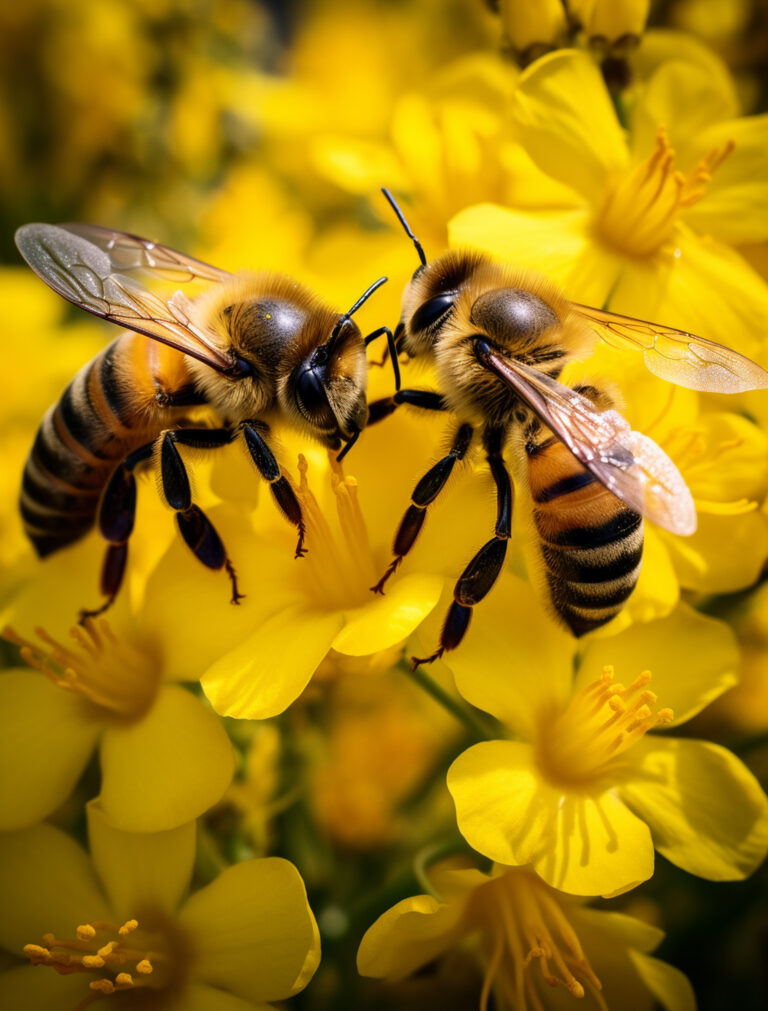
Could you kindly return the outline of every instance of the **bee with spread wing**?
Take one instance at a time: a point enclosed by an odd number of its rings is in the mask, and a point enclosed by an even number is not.
[[[696,530],[696,514],[691,494],[675,465],[651,439],[631,429],[606,392],[587,385],[571,388],[558,381],[564,367],[594,344],[595,334],[614,347],[642,352],[648,369],[664,379],[695,389],[729,394],[768,387],[768,374],[754,362],[725,347],[689,333],[573,303],[550,282],[501,264],[476,251],[453,251],[430,263],[391,194],[384,192],[417,251],[421,263],[404,290],[401,319],[394,333],[397,351],[429,361],[435,368],[440,392],[401,388],[394,397],[372,403],[370,421],[383,419],[400,405],[451,412],[458,420],[450,451],[419,480],[395,537],[392,562],[373,590],[379,593],[417,539],[429,507],[443,489],[456,464],[466,456],[479,429],[498,497],[494,536],[483,545],[459,577],[436,651],[415,664],[430,662],[461,643],[475,606],[487,595],[502,570],[511,529],[513,487],[503,454],[512,453],[531,492],[533,517],[549,600],[558,618],[578,637],[604,624],[619,612],[637,584],[642,560],[643,517],[676,534],[689,535]]]
[[[136,507],[135,468],[155,456],[164,497],[175,513],[179,533],[199,561],[212,570],[227,570],[234,604],[241,598],[234,568],[212,522],[192,499],[191,485],[178,446],[216,450],[241,436],[258,472],[268,483],[276,504],[298,531],[297,558],[304,553],[304,524],[300,504],[269,446],[270,422],[281,419],[332,449],[353,445],[367,419],[365,344],[386,332],[382,329],[364,339],[351,316],[386,278],[376,281],[346,313],[337,312],[291,278],[267,273],[231,273],[136,236],[91,225],[26,224],[16,232],[17,245],[29,265],[52,289],[79,308],[128,329],[81,369],[43,419],[24,469],[20,505],[26,531],[40,556],[45,556],[81,538],[96,522],[108,544],[101,575],[102,607],[81,613],[83,617],[101,613],[113,602],[123,580]],[[167,299],[146,287],[139,278],[178,283],[196,280],[211,282],[207,291],[191,300],[179,289]],[[193,427],[186,415],[196,405],[209,405],[217,427]]]

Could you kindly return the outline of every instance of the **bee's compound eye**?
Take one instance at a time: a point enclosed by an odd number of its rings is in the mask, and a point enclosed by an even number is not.
[[[253,375],[255,370],[253,364],[240,356],[235,358],[232,368],[232,376],[237,379],[246,378]]]
[[[448,292],[435,296],[424,303],[414,312],[411,322],[411,331],[416,333],[428,330],[451,312],[457,296],[457,292]]]
[[[306,416],[315,416],[322,412],[327,413],[329,409],[328,402],[321,378],[315,370],[311,367],[303,370],[298,376],[296,382],[296,398],[300,411]]]

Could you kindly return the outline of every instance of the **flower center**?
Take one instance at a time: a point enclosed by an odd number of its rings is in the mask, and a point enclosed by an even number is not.
[[[2,636],[21,647],[21,656],[27,664],[43,672],[58,687],[78,694],[110,715],[127,720],[135,720],[144,715],[153,703],[160,680],[160,666],[147,650],[143,651],[117,637],[105,619],[89,618],[69,630],[75,645],[70,647],[58,642],[42,627],[36,627],[35,632],[42,645],[30,643],[9,627],[3,628]]]
[[[143,930],[136,919],[130,919],[120,926],[105,921],[96,921],[77,926],[74,939],[59,939],[50,933],[43,936],[42,945],[31,943],[24,946],[24,952],[32,964],[49,966],[60,974],[89,973],[95,977],[88,983],[92,993],[79,1003],[74,1011],[81,1011],[103,996],[117,992],[145,987],[160,988],[166,986],[171,978],[171,964],[168,941],[163,932]]]
[[[675,153],[670,145],[664,126],[658,128],[654,149],[648,157],[619,180],[609,192],[599,213],[596,224],[597,231],[605,241],[624,253],[636,256],[644,256],[654,253],[670,236],[677,214],[700,200],[704,195],[712,175],[734,148],[734,142],[729,140],[722,150],[713,150],[687,175],[674,170]]]
[[[613,667],[604,667],[602,675],[571,699],[566,708],[558,713],[548,715],[541,721],[535,744],[536,761],[543,775],[555,785],[586,785],[600,778],[612,763],[653,727],[670,723],[674,717],[671,708],[658,708],[658,697],[647,688],[652,676],[650,671],[643,671],[628,688],[614,681]]]
[[[345,477],[340,464],[331,456],[331,483],[335,497],[338,520],[338,535],[334,534],[307,481],[308,463],[304,455],[299,454],[300,485],[297,492],[306,524],[308,551],[302,563],[302,579],[312,597],[323,607],[339,608],[362,605],[370,600],[370,588],[376,581],[377,576],[364,517],[359,503],[356,479],[352,477]]]
[[[514,869],[496,878],[475,893],[489,955],[480,1002],[480,1011],[486,1011],[491,990],[496,990],[501,1005],[520,1011],[539,1011],[544,1007],[536,989],[543,983],[551,987],[563,987],[573,998],[583,998],[589,991],[599,1008],[607,1007],[600,993],[602,986],[585,955],[578,938],[554,890],[528,871]],[[538,963],[538,975],[530,968]]]

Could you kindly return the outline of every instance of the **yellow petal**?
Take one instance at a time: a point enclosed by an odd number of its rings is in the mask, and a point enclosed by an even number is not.
[[[768,284],[734,251],[715,241],[697,237],[681,224],[678,228],[678,243],[664,298],[659,305],[658,318],[664,322],[726,345],[751,358],[758,358],[765,343],[765,320],[768,316]]]
[[[632,117],[631,139],[634,158],[638,161],[645,159],[654,147],[658,128],[664,126],[677,156],[676,166],[686,173],[713,147],[701,149],[700,138],[711,124],[732,119],[737,113],[735,93],[727,71],[723,66],[721,74],[713,73],[712,66],[681,59],[671,59],[658,68],[644,87]],[[709,187],[704,199],[709,200]]]
[[[713,236],[720,241],[731,244],[754,243],[768,239],[768,115],[743,118],[710,126],[699,135],[691,160],[692,166],[712,150],[722,151],[729,142],[735,143],[734,149],[713,174],[703,197],[686,212],[685,221],[700,234]]]
[[[724,109],[728,118],[736,117],[741,109],[733,78],[726,63],[707,45],[686,31],[655,28],[645,32],[642,44],[633,56],[633,64],[638,80],[650,81],[661,68],[678,63],[703,69],[713,83],[709,90],[710,99],[714,100],[715,107]],[[673,94],[670,114],[674,113],[676,118],[680,113],[680,106],[675,106]],[[711,7],[706,13],[711,24]],[[641,92],[639,104],[644,100]]]
[[[629,951],[628,955],[643,982],[666,1011],[696,1011],[697,1004],[693,988],[685,975],[673,966],[637,951]]]
[[[9,1009],[24,1009],[24,1011],[49,1011],[60,1008],[65,1009],[74,1008],[92,993],[88,987],[88,979],[79,974],[63,975],[40,966],[25,965],[13,968],[0,973],[0,1006]],[[40,943],[38,938],[28,943]]]
[[[118,918],[124,920],[135,917],[142,908],[158,908],[169,916],[173,915],[191,879],[196,848],[196,828],[194,820],[168,831],[133,833],[118,830],[110,824],[96,800],[87,805],[89,843],[95,869],[99,876],[112,907]]]
[[[749,876],[763,860],[768,850],[768,799],[757,781],[742,762],[725,748],[705,741],[671,739],[656,735],[646,738],[636,746],[641,759],[637,776],[620,788],[621,796],[631,808],[651,826],[656,848],[671,862],[693,874],[712,880],[736,880]]]
[[[458,928],[466,903],[458,902],[445,904],[428,895],[417,895],[400,901],[376,920],[363,936],[357,955],[357,967],[360,975],[396,981],[403,979],[433,960],[453,945],[458,933]]]
[[[549,805],[556,806],[556,801],[544,787],[534,765],[532,748],[525,743],[508,741],[491,741],[474,745],[455,759],[448,771],[446,783],[455,803],[459,829],[473,848],[496,862],[516,866],[529,863],[543,850],[543,838],[552,815]]]
[[[311,611],[299,606],[278,613],[259,627],[256,632],[214,663],[201,678],[202,687],[218,715],[254,719],[264,719],[281,713],[300,695],[331,646],[344,621],[341,612]]]
[[[660,531],[660,535],[666,546],[682,587],[706,594],[730,593],[754,585],[762,572],[768,552],[768,517],[760,512],[754,511],[741,515],[710,515],[699,511],[697,531],[689,538],[677,538]]]
[[[53,826],[43,823],[30,829],[0,834],[0,903],[3,913],[0,923],[0,946],[22,957],[23,946],[28,943],[40,943],[43,933],[52,932],[59,937],[71,937],[74,929],[86,916],[97,919],[111,920],[111,911],[100,889],[88,855],[72,838]]]
[[[577,262],[590,248],[588,228],[589,214],[585,209],[562,211],[517,211],[495,204],[477,204],[459,212],[449,222],[449,238],[451,247],[467,247],[479,249],[506,263],[541,272],[565,287]],[[599,280],[607,295],[616,276]],[[571,297],[582,297],[582,292],[575,293],[568,290]],[[599,298],[590,300],[592,304],[604,304]]]
[[[192,983],[185,988],[177,1003],[173,1004],[173,1011],[275,1011],[275,1005],[246,1000],[218,988],[199,983]]]
[[[593,929],[598,930],[611,937],[626,947],[648,952],[655,950],[664,938],[664,931],[653,925],[628,915],[603,909],[599,910],[587,907],[582,907],[572,913],[571,917],[579,933],[582,925],[588,925]]]
[[[387,186],[397,191],[407,189],[407,180],[393,151],[388,147],[374,140],[325,134],[310,142],[310,155],[313,163],[320,174],[342,189],[359,196],[368,196],[386,181]]]
[[[443,658],[452,671],[459,691],[473,705],[492,714],[524,738],[531,739],[536,713],[543,707],[568,698],[571,691],[573,639],[548,616],[529,583],[505,573],[484,602],[475,609],[470,629],[460,647]]]
[[[43,819],[67,799],[95,747],[102,728],[88,717],[86,708],[79,697],[54,685],[45,677],[29,670],[14,670],[0,675],[0,709],[3,721],[0,736],[0,780],[2,784],[3,804],[0,813],[0,831],[26,827]]]
[[[561,891],[583,896],[600,895],[607,897],[629,890],[652,876],[654,867],[653,844],[648,826],[639,818],[611,791],[593,796],[573,794],[563,796],[552,812],[552,823],[548,828],[546,846],[533,861],[533,867],[544,880]]]
[[[700,614],[685,604],[681,604],[669,617],[643,625],[635,625],[610,638],[590,641],[585,650],[576,683],[576,690],[581,689],[599,677],[604,666],[613,665],[618,681],[629,685],[642,670],[650,670],[653,676],[649,688],[658,696],[658,707],[671,708],[674,714],[673,726],[689,719],[736,682],[738,654],[734,635],[725,623]]]
[[[103,813],[115,827],[124,831],[156,832],[174,828],[197,817],[219,800],[231,780],[234,770],[234,758],[231,744],[217,717],[189,692],[176,685],[168,685],[161,690],[152,708],[143,719],[131,725],[110,727],[104,734],[101,747],[102,787],[100,797]]]
[[[601,75],[594,61],[587,53],[564,49],[536,61],[522,74],[512,100],[512,116],[524,147],[543,171],[577,190],[591,203],[597,203],[601,198],[607,178],[627,167],[629,159],[626,143]]]
[[[384,595],[372,595],[371,603],[346,613],[346,623],[333,641],[333,648],[341,653],[352,656],[368,655],[391,647],[407,638],[433,609],[439,600],[444,580],[439,576],[413,573],[393,582]]]
[[[301,876],[291,863],[280,857],[245,861],[227,869],[209,885],[192,895],[179,914],[179,925],[190,934],[196,955],[192,970],[195,981],[217,986],[250,1001],[281,1000],[297,992],[306,984],[319,963],[320,953],[319,935]]]

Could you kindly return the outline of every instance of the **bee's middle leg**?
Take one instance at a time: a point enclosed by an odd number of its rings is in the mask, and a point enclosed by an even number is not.
[[[487,458],[496,487],[497,513],[494,535],[475,555],[463,571],[454,588],[454,599],[450,606],[443,625],[438,649],[428,657],[420,658],[412,657],[413,669],[422,664],[430,663],[442,656],[445,651],[455,649],[461,642],[468,628],[472,614],[472,608],[482,600],[492,588],[501,573],[511,532],[511,524],[513,501],[513,488],[503,459],[502,450],[506,432],[503,428],[489,427],[484,430],[483,440]]]
[[[261,433],[270,431],[263,422],[250,421],[242,423],[241,427],[249,453],[261,477],[268,483],[275,502],[282,513],[298,529],[298,540],[295,554],[296,558],[303,557],[307,550],[304,546],[306,528],[300,503],[291,485],[281,472],[280,467],[272,451]]]
[[[208,568],[215,571],[224,568],[230,580],[232,592],[231,602],[237,605],[244,595],[239,592],[235,569],[213,524],[200,507],[192,502],[191,487],[185,466],[177,447],[177,443],[200,449],[217,449],[229,443],[233,436],[229,429],[180,429],[165,432],[160,438],[160,470],[163,493],[169,505],[175,510],[177,525],[184,540],[195,556]]]

